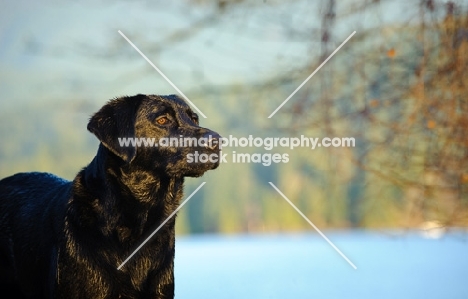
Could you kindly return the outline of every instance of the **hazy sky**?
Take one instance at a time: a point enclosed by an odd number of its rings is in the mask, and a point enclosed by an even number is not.
[[[13,1],[3,1],[0,19],[0,109],[34,101],[86,98],[108,98],[127,94],[144,93],[175,94],[175,90],[116,32],[120,29],[183,91],[221,84],[257,82],[281,72],[294,70],[319,54],[320,46],[317,34],[320,24],[320,14],[324,1],[253,1],[249,4],[238,5],[221,14],[214,5],[189,5],[184,1],[76,1]],[[403,16],[394,14],[395,7],[404,12],[406,7],[417,4],[408,4],[403,1],[391,1],[395,3],[357,17],[352,22],[342,19],[337,24],[337,33],[334,42],[337,46],[354,30],[372,27],[376,21],[388,21]],[[181,41],[168,43],[163,41],[177,31],[191,26],[196,21],[212,15],[218,16],[215,20]]]
[[[164,45],[160,41],[174,32],[187,27],[196,20],[214,13],[214,8],[207,6],[184,6],[182,2],[173,3],[160,1],[150,4],[143,2],[118,2],[77,4],[52,1],[40,4],[30,1],[17,1],[10,3],[2,4],[3,8],[0,14],[0,75],[1,105],[25,101],[33,95],[39,98],[58,98],[72,94],[125,94],[137,92],[157,93],[173,93],[174,91],[116,31],[121,30],[181,89],[189,89],[201,85],[251,81],[271,74],[283,57],[294,56],[298,59],[307,54],[307,42],[289,42],[280,22],[274,19],[279,7],[275,5],[266,5],[260,10],[256,8],[251,11],[236,9],[184,41]]]

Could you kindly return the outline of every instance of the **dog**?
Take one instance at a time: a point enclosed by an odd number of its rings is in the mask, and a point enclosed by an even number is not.
[[[161,96],[141,94],[112,99],[90,118],[87,129],[97,137],[100,142],[97,153],[92,162],[81,170],[71,182],[51,174],[37,172],[16,174],[0,180],[0,298],[42,298],[93,299],[174,298],[175,218],[171,218],[122,268],[117,268],[177,207],[183,195],[184,177],[199,177],[207,171],[218,167],[219,161],[209,160],[204,163],[193,161],[189,163],[186,157],[196,152],[212,156],[220,154],[220,134],[199,126],[199,119],[186,102],[176,95]],[[121,146],[118,138],[141,138],[152,137],[157,141],[166,138],[199,138],[209,141],[188,147],[174,146]]]

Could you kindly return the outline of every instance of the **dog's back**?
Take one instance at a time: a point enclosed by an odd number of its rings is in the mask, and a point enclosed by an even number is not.
[[[45,173],[33,172],[31,173],[20,173],[0,180],[0,290],[14,290],[21,288],[25,294],[48,293],[47,281],[52,281],[50,275],[55,276],[55,269],[50,266],[54,264],[54,258],[50,254],[62,230],[63,220],[65,216],[65,207],[70,193],[71,183],[51,174]],[[43,273],[49,273],[49,277],[44,277]],[[21,298],[21,294],[17,294],[16,298]],[[37,281],[38,276],[44,281]]]

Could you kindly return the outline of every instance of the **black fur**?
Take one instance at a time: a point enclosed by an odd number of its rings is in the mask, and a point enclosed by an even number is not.
[[[182,196],[184,176],[200,176],[207,170],[216,168],[219,163],[188,163],[185,155],[195,152],[211,154],[220,152],[218,146],[207,146],[186,148],[176,147],[120,147],[116,137],[194,137],[198,138],[210,135],[219,141],[219,134],[198,126],[198,118],[184,101],[176,96],[138,95],[111,100],[89,120],[88,130],[95,134],[101,142],[97,154],[89,165],[81,170],[72,182],[67,181],[48,173],[21,173],[11,176],[0,181],[0,298],[65,298],[69,299],[166,298],[174,298],[174,218],[168,221],[158,232],[120,271],[116,267],[160,224],[176,209]],[[164,115],[168,121],[162,125],[155,121]]]

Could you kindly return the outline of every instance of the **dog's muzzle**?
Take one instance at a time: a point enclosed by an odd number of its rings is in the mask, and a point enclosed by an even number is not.
[[[221,150],[221,136],[218,134],[214,132],[210,132],[206,133],[201,137],[207,140],[203,145],[206,149],[213,151],[217,151]]]

